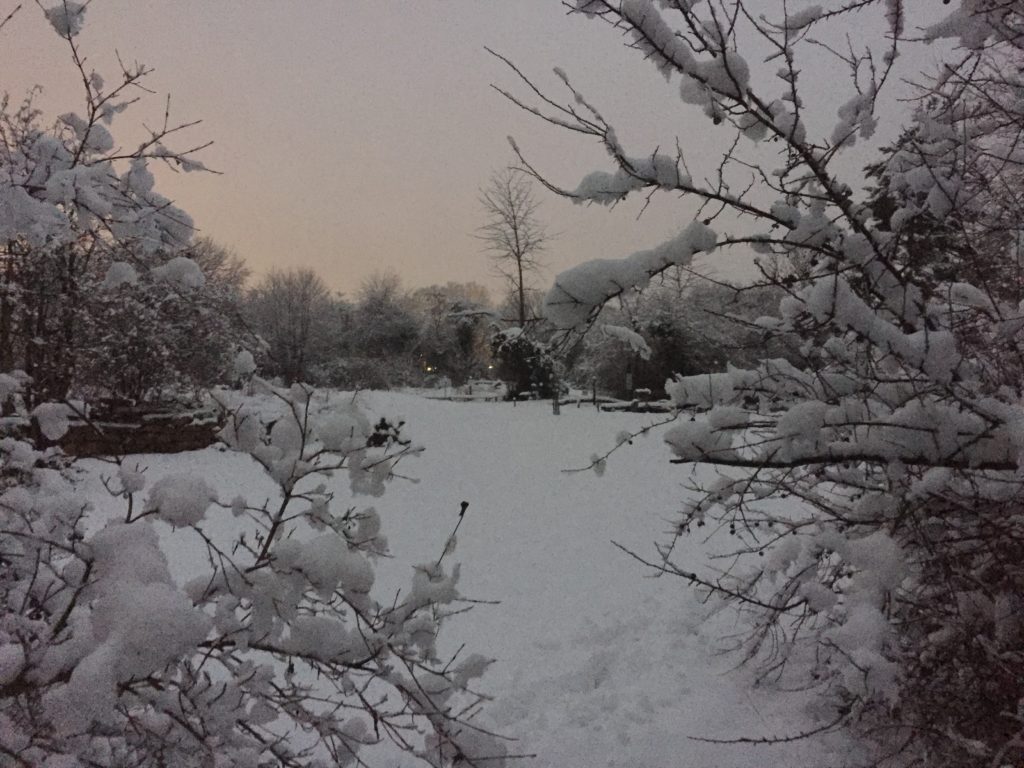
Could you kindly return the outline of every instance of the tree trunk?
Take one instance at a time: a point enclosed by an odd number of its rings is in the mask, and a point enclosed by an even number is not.
[[[518,283],[517,281],[519,308],[519,328],[525,328],[526,322],[525,290],[522,260],[520,256],[517,260]]]

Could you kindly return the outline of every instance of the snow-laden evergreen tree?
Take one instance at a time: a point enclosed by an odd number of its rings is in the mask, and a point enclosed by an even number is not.
[[[602,143],[612,169],[589,174],[576,185],[558,185],[532,166],[526,149],[518,150],[522,168],[575,202],[607,204],[661,190],[693,202],[694,220],[661,246],[620,259],[588,262],[559,275],[546,300],[546,317],[568,334],[585,330],[605,302],[698,255],[739,248],[760,252],[766,281],[785,291],[777,312],[757,322],[767,337],[780,334],[800,339],[801,360],[764,359],[758,365],[672,380],[666,388],[679,407],[707,411],[670,427],[664,438],[681,473],[694,464],[714,466],[693,473],[694,495],[685,501],[673,534],[648,563],[738,607],[750,623],[741,652],[761,669],[761,679],[818,690],[820,731],[846,729],[872,745],[871,761],[898,765],[1003,766],[1024,758],[1024,506],[1024,306],[1019,305],[1023,96],[1022,3],[962,0],[943,8],[886,0],[798,8],[790,3],[574,0],[571,11],[610,24],[676,88],[697,130],[723,133],[723,154],[709,170],[691,173],[682,140],[675,150],[627,146],[592,95],[581,93],[561,69],[554,74],[569,91],[564,101],[531,87],[508,98],[554,124]],[[904,90],[895,66],[902,54],[929,43],[941,64],[931,79]],[[676,541],[690,534],[711,537],[717,557],[705,565],[677,559]],[[883,123],[895,148],[867,159],[851,156]],[[841,37],[854,24],[863,31],[881,30],[875,40]],[[868,192],[855,171],[874,162]],[[834,60],[850,71],[846,82],[834,80]],[[821,107],[840,90],[838,113]],[[913,97],[909,109],[893,97]]]
[[[11,435],[0,438],[0,765],[18,768],[230,768],[367,765],[374,746],[385,743],[430,765],[502,765],[505,748],[497,738],[469,722],[481,698],[468,688],[489,663],[477,654],[440,659],[437,638],[447,605],[457,599],[458,568],[447,565],[455,541],[442,535],[437,559],[413,569],[407,589],[378,598],[374,589],[374,560],[387,551],[377,512],[335,497],[339,475],[354,494],[380,495],[397,461],[417,451],[394,424],[369,418],[350,400],[323,401],[301,385],[284,391],[260,385],[279,410],[271,425],[251,408],[226,401],[225,443],[260,464],[278,488],[272,497],[223,499],[203,480],[183,475],[152,477],[136,463],[120,459],[105,482],[114,499],[95,510],[83,499],[61,455]],[[188,170],[201,168],[191,149],[173,150],[167,143],[182,128],[166,124],[133,150],[120,150],[110,128],[135,97],[145,67],[126,68],[112,84],[87,68],[77,40],[88,4],[64,0],[43,11],[48,22],[66,42],[85,89],[85,111],[61,115],[56,131],[41,131],[33,108],[4,109],[0,123],[0,238],[5,270],[38,274],[2,296],[2,328],[16,315],[34,320],[53,344],[20,358],[4,347],[8,366],[23,361],[31,370],[0,372],[0,403],[31,393],[32,413],[45,437],[56,441],[69,426],[70,405],[60,401],[72,371],[70,348],[85,290],[127,291],[146,270],[147,294],[198,289],[204,275],[194,261],[178,253],[193,235],[189,217],[154,191],[153,161]],[[186,529],[206,556],[207,567],[184,584],[174,581],[160,538],[169,528]],[[109,261],[102,287],[83,284],[87,263],[102,257]],[[252,374],[252,356],[241,354],[237,374]],[[25,11],[2,24],[31,23]],[[226,539],[221,522],[236,516]]]

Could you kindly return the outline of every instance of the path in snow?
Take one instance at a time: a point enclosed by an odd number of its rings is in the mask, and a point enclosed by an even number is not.
[[[503,601],[500,607],[481,606],[448,628],[449,637],[498,659],[485,682],[497,699],[492,714],[501,730],[522,738],[521,750],[538,754],[537,766],[652,768],[752,768],[765,765],[806,766],[822,764],[822,745],[800,744],[772,748],[730,747],[695,742],[689,735],[724,737],[794,733],[808,724],[800,714],[801,698],[751,694],[729,670],[733,660],[714,653],[714,630],[701,622],[705,611],[677,578],[656,578],[610,544],[614,540],[649,557],[683,495],[687,470],[668,463],[669,455],[657,434],[639,438],[613,455],[602,478],[591,472],[565,474],[562,469],[585,465],[590,455],[610,448],[620,430],[637,428],[658,419],[658,415],[599,414],[591,407],[567,406],[556,419],[546,403],[509,404],[433,403],[427,408],[402,396],[375,394],[376,407],[407,415],[412,435],[422,435],[428,449],[422,458],[408,467],[423,479],[419,486],[395,485],[382,500],[395,553],[415,550],[414,540],[430,540],[433,553],[445,536],[437,518],[452,524],[461,499],[471,503],[459,535],[457,558],[464,563],[462,589],[469,596]],[[407,525],[397,524],[408,515],[423,516]]]

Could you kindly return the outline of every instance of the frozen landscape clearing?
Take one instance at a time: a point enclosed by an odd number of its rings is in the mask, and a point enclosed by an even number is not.
[[[466,598],[500,602],[501,606],[479,605],[448,623],[442,632],[442,652],[453,653],[461,644],[496,660],[479,686],[494,699],[483,715],[497,731],[519,740],[508,751],[536,755],[520,764],[542,767],[743,768],[848,764],[849,759],[831,752],[818,740],[775,745],[723,745],[694,741],[691,735],[722,739],[787,735],[810,727],[802,696],[754,689],[743,671],[729,674],[737,658],[720,654],[720,637],[734,629],[726,613],[706,618],[707,610],[678,578],[656,578],[612,545],[612,541],[651,557],[685,491],[680,484],[692,469],[671,464],[658,430],[613,454],[602,478],[592,472],[566,473],[564,469],[586,465],[591,455],[612,446],[619,431],[637,429],[659,418],[648,414],[598,413],[592,406],[569,404],[554,418],[549,403],[450,403],[407,394],[374,392],[358,396],[371,413],[407,420],[403,430],[427,450],[399,464],[397,472],[415,480],[395,479],[381,499],[356,498],[351,503],[380,510],[393,559],[379,563],[377,578],[380,587],[406,584],[410,565],[435,560],[457,520],[461,500],[469,503],[454,559],[463,564],[461,590]],[[168,473],[186,473],[205,478],[224,502],[241,493],[254,502],[276,489],[248,455],[211,448],[199,452],[132,457],[145,467],[149,485]],[[205,569],[205,553],[195,534],[158,523],[175,577],[182,581]],[[227,536],[239,523],[228,510],[210,509],[204,529]],[[89,492],[103,508],[111,508],[99,479],[110,466],[89,460]],[[371,765],[414,765],[407,755],[377,761],[370,750],[361,756]],[[339,509],[349,504],[347,485],[341,476],[335,481]],[[698,557],[699,539],[686,541]]]
[[[499,3],[131,3],[128,0],[0,2],[0,768],[1020,768],[1024,766],[1024,0],[849,0],[827,6],[775,1],[527,0]],[[417,386],[451,397],[556,398],[565,385],[686,415],[604,462],[648,417],[545,404],[437,403]],[[231,411],[220,434],[225,447],[167,456],[170,451],[212,445],[214,424],[195,407],[215,396]],[[78,474],[66,456],[152,455],[89,464]],[[808,741],[809,733],[833,732],[857,745]]]

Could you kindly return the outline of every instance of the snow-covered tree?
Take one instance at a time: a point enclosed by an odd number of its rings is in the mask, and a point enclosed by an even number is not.
[[[207,236],[200,236],[192,239],[186,250],[187,255],[198,264],[207,283],[215,287],[221,295],[240,301],[245,292],[246,286],[251,276],[251,271],[243,258],[233,250]]]
[[[765,340],[756,320],[776,307],[782,291],[761,285],[736,286],[710,279],[676,267],[659,275],[647,286],[620,296],[618,302],[606,305],[595,322],[596,332],[585,334],[571,375],[585,384],[595,381],[598,388],[616,396],[632,397],[635,389],[646,389],[662,398],[665,382],[676,376],[723,372],[730,366],[747,366],[765,354],[798,357],[796,350],[787,348],[780,338]]]
[[[254,331],[264,339],[269,360],[268,372],[278,375],[288,384],[309,381],[311,368],[328,360],[335,345],[341,310],[321,277],[310,269],[273,270],[257,284],[246,299],[246,314]]]
[[[494,317],[487,290],[477,283],[448,283],[444,285],[436,285],[418,289],[409,296],[419,320],[419,336],[415,352],[424,370],[448,377],[454,385],[459,386],[472,376],[481,376],[486,372],[490,359],[488,344],[489,329]]]
[[[377,358],[399,358],[408,356],[414,348],[418,334],[418,323],[413,313],[412,303],[399,275],[392,271],[373,273],[363,281],[357,294],[353,321],[351,347],[360,354]]]
[[[398,274],[392,271],[372,273],[361,283],[348,319],[344,342],[344,358],[335,361],[335,380],[342,386],[360,388],[382,389],[415,383],[420,378],[422,366],[415,355],[420,331],[420,322],[414,310],[413,303]]]
[[[79,330],[85,313],[84,303],[109,268],[121,274],[187,243],[192,233],[191,219],[155,190],[150,163],[164,163],[184,172],[204,169],[195,156],[202,146],[171,147],[167,144],[190,125],[163,121],[136,147],[121,147],[110,132],[113,122],[138,98],[139,88],[149,70],[143,65],[125,66],[111,83],[88,67],[76,40],[85,12],[84,4],[68,2],[45,11],[52,26],[66,41],[84,91],[82,109],[61,114],[53,128],[45,127],[33,102],[34,90],[18,105],[5,96],[0,104],[0,161],[4,170],[4,194],[0,210],[0,256],[3,260],[0,297],[0,364],[22,368],[32,378],[26,393],[31,401],[65,397],[73,384],[78,357]]]
[[[214,385],[229,380],[234,354],[239,347],[253,347],[256,343],[241,321],[237,299],[230,289],[206,279],[201,267],[192,271],[193,263],[183,256],[168,262],[169,267],[188,263],[191,275],[187,280],[168,283],[168,271],[156,266],[122,281],[106,280],[84,298],[75,347],[77,358],[72,386],[75,394],[92,401],[97,395],[141,401],[150,401],[176,397],[187,398]]]
[[[1024,124],[1020,3],[962,1],[943,11],[894,0],[805,7],[639,0],[575,0],[572,11],[611,24],[671,82],[704,130],[723,134],[722,153],[704,173],[691,172],[680,141],[674,152],[628,147],[591,97],[577,90],[561,69],[555,75],[570,92],[564,102],[535,89],[509,98],[552,123],[602,143],[613,166],[565,187],[545,178],[517,148],[522,168],[575,202],[608,204],[661,190],[693,202],[694,221],[663,245],[621,259],[586,263],[559,275],[546,300],[546,317],[568,334],[586,329],[606,302],[701,254],[742,247],[762,253],[766,281],[785,293],[776,313],[757,321],[764,334],[799,338],[802,360],[771,359],[710,375],[675,378],[666,387],[680,408],[707,407],[707,417],[681,420],[664,435],[677,465],[712,464],[716,472],[697,471],[673,535],[648,563],[738,607],[751,623],[742,651],[768,681],[779,680],[820,691],[820,731],[847,729],[864,736],[874,762],[942,766],[1001,766],[1024,757],[1022,595],[1024,591],[1024,407],[1024,306],[1018,305],[1021,139]],[[899,56],[930,41],[942,63],[934,78],[900,93]],[[879,159],[851,156],[897,108],[899,95],[914,97],[908,124],[884,126],[899,142]],[[675,542],[698,530],[719,543],[714,561],[705,566],[677,560]],[[843,23],[884,30],[865,47],[835,41]],[[864,180],[847,170],[877,161],[872,192],[856,193]],[[833,120],[837,84],[829,55],[851,72]],[[949,230],[912,253],[923,224]],[[879,197],[890,203],[879,221]]]

